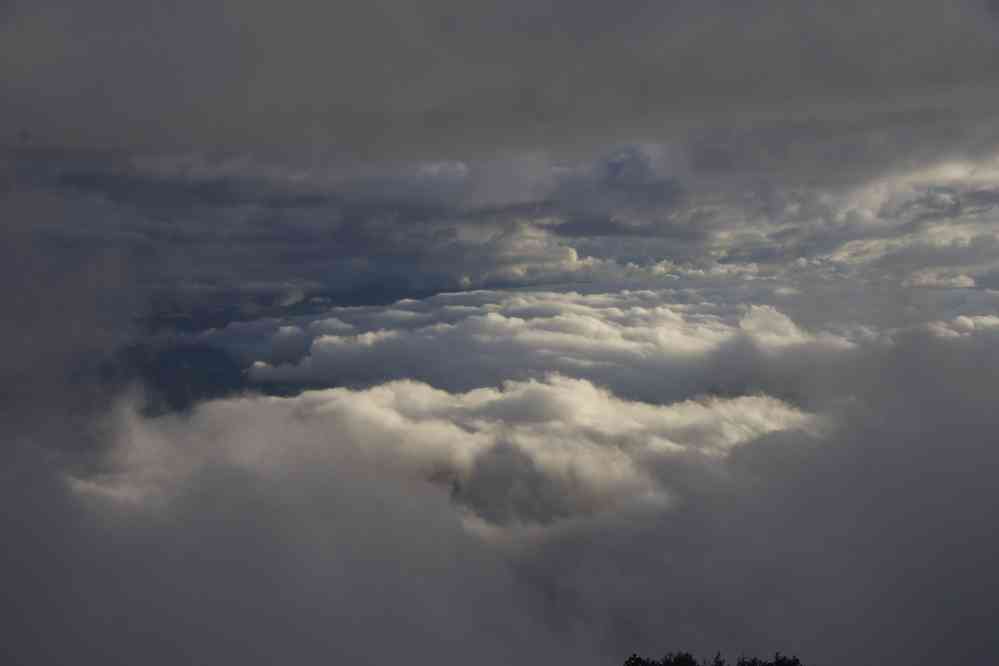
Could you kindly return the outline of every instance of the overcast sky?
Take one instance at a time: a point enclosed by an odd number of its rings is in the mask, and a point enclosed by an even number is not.
[[[384,664],[393,659],[438,664],[620,664],[630,653],[796,654],[810,665],[990,663],[997,659],[999,408],[999,4],[993,0],[826,2],[763,0],[421,2],[14,0],[0,3],[0,513],[1,662],[16,664]]]

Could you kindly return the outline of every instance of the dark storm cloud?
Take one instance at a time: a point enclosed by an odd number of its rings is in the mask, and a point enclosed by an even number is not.
[[[609,149],[599,159],[565,163],[542,155],[471,162],[429,162],[392,166],[368,165],[356,172],[335,167],[269,163],[234,155],[136,155],[119,152],[46,148],[26,142],[2,152],[10,190],[8,207],[36,207],[44,219],[30,231],[53,247],[88,246],[132,256],[143,268],[144,287],[161,295],[164,307],[198,308],[257,316],[276,303],[319,297],[354,303],[385,301],[447,289],[585,281],[715,270],[780,274],[800,260],[823,262],[829,270],[880,270],[892,280],[931,283],[915,273],[943,269],[966,273],[965,283],[994,269],[987,260],[991,188],[980,170],[991,168],[989,160],[954,162],[962,169],[956,176],[942,157],[926,166],[869,175],[849,186],[834,181],[806,186],[777,174],[754,173],[748,164],[725,176],[701,173],[680,145],[646,145]],[[979,236],[977,255],[944,244],[967,244],[969,236]],[[948,223],[964,226],[959,239],[940,233]],[[954,256],[934,265],[933,254]]]
[[[134,334],[133,318],[144,310],[142,290],[129,286],[140,272],[128,253],[98,244],[77,244],[62,238],[55,242],[46,241],[45,234],[74,221],[76,214],[61,202],[42,197],[23,196],[15,179],[4,173],[0,162],[0,283],[0,310],[4,323],[0,330],[0,437],[10,443],[33,439],[40,431],[52,433],[52,445],[76,451],[89,448],[87,429],[94,411],[106,408],[108,398],[92,375],[103,356]]]
[[[217,2],[185,2],[142,8],[115,0],[101,0],[86,7],[50,2],[14,4],[3,23],[5,122],[12,136],[23,129],[47,142],[89,145],[306,149],[318,157],[346,153],[362,157],[465,156],[519,148],[597,146],[606,141],[661,140],[709,130],[694,152],[696,163],[708,169],[732,169],[750,161],[821,172],[872,162],[883,164],[941,151],[973,150],[995,143],[990,84],[996,72],[994,19],[986,2],[773,3],[687,2],[570,3],[562,1],[464,4],[441,0],[415,8],[401,2],[330,4],[300,0],[280,8],[256,1],[236,8]]]
[[[639,149],[631,149],[560,174],[557,165],[540,160],[529,175],[516,174],[518,160],[468,165],[464,163],[426,163],[345,176],[330,170],[267,165],[233,156],[144,157],[106,151],[55,149],[27,144],[9,147],[2,153],[14,194],[26,207],[41,197],[74,212],[74,221],[35,226],[34,232],[54,244],[73,242],[115,247],[159,266],[148,277],[167,290],[196,288],[232,293],[238,289],[275,293],[305,290],[342,299],[361,290],[377,301],[379,289],[396,296],[478,284],[517,284],[571,273],[580,267],[576,253],[556,235],[601,237],[608,234],[682,239],[696,250],[707,238],[690,220],[672,219],[682,200],[682,187],[669,175],[656,171]]]
[[[402,183],[381,197],[363,194],[363,182],[346,194],[328,185],[296,182],[287,168],[276,174],[223,159],[216,161],[195,159],[161,167],[157,158],[143,166],[135,157],[104,151],[71,151],[19,145],[3,152],[11,188],[6,208],[22,208],[34,217],[51,217],[51,209],[62,208],[58,219],[39,219],[24,230],[38,242],[52,246],[71,243],[110,247],[142,257],[146,264],[157,266],[142,277],[171,292],[189,286],[232,293],[240,289],[282,293],[307,285],[319,290],[336,286],[338,280],[346,281],[337,291],[355,289],[367,282],[403,282],[406,289],[417,289],[420,257],[431,244],[446,241],[448,231],[433,228],[448,221],[454,210],[430,190],[421,192]],[[369,258],[382,263],[372,269]]]

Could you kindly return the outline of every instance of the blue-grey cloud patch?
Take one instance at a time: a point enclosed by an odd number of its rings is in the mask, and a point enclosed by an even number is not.
[[[621,235],[646,236],[663,236],[701,240],[705,239],[705,230],[694,224],[673,223],[673,213],[685,203],[685,189],[673,174],[658,173],[648,156],[638,149],[631,148],[612,155],[599,162],[589,173],[566,179],[555,191],[553,197],[559,203],[554,213],[562,215],[564,221],[554,228],[558,234],[579,237],[597,237]]]

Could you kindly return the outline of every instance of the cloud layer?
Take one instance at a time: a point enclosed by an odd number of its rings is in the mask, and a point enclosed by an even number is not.
[[[0,314],[0,587],[5,593],[0,661],[25,664],[526,663],[614,664],[633,652],[798,653],[808,664],[995,662],[999,542],[994,525],[999,339],[999,180],[995,2],[564,2],[314,2],[171,2],[147,8],[117,0],[0,2]]]
[[[293,510],[296,519],[271,537],[316,576],[352,568],[349,551],[379,563],[415,549],[418,558],[472,547],[489,555],[485,561],[464,555],[456,570],[432,574],[434,599],[470,576],[478,585],[509,585],[514,595],[491,607],[485,618],[525,617],[541,634],[513,658],[530,660],[555,643],[579,647],[595,665],[634,649],[656,650],[665,642],[738,652],[776,648],[816,655],[833,663],[865,654],[930,663],[956,653],[975,660],[995,649],[983,627],[994,606],[982,589],[998,547],[985,508],[996,500],[988,469],[997,461],[989,433],[998,425],[991,404],[998,327],[992,315],[959,316],[890,330],[856,332],[851,338],[806,332],[772,306],[752,306],[729,318],[709,304],[664,306],[664,293],[594,294],[481,292],[399,303],[389,307],[339,309],[313,322],[320,330],[309,353],[319,355],[330,334],[349,351],[328,361],[357,387],[314,390],[288,397],[243,396],[203,403],[187,413],[148,418],[123,405],[110,426],[114,445],[98,465],[72,473],[68,486],[95,511],[120,515],[112,533],[130,534],[129,519],[164,521],[162,538],[191,539],[188,513],[213,515],[219,496],[230,498],[228,521]],[[630,387],[621,377],[641,377],[650,402],[621,398],[590,380],[546,373],[570,352],[579,374],[611,386]],[[411,379],[390,381],[403,351],[412,353],[406,377],[478,377],[485,387],[445,390]],[[521,315],[520,339],[484,325],[476,308]],[[696,335],[702,345],[658,344],[647,329],[661,331],[665,342],[699,321],[718,335]],[[226,529],[206,543],[235,559],[248,557]],[[954,603],[978,620],[954,624],[940,621],[940,605]],[[405,598],[397,612],[426,619],[425,598]],[[490,385],[500,362],[531,377]],[[257,324],[266,342],[289,334],[278,322]],[[741,373],[740,392],[729,383],[726,397],[711,397],[733,371]],[[324,577],[334,608],[351,595]],[[429,334],[460,325],[477,326],[452,339]],[[408,585],[376,566],[378,584]],[[434,374],[449,352],[464,365]],[[388,320],[396,325],[377,334],[360,331]],[[769,386],[782,388],[783,400],[758,392]],[[464,613],[461,594],[445,614]],[[618,372],[644,362],[641,375]],[[353,645],[335,627],[326,635]],[[671,366],[689,355],[698,363]],[[689,397],[673,399],[680,385]]]
[[[648,2],[636,0],[611,8],[595,2],[482,2],[473,8],[442,0],[414,9],[401,2],[327,4],[306,0],[279,9],[262,2],[243,3],[238,10],[220,2],[181,2],[147,12],[117,0],[101,0],[82,12],[69,2],[9,2],[1,17],[7,126],[63,144],[171,147],[214,146],[410,158],[481,155],[499,147],[531,150],[543,144],[572,148],[639,139],[671,139],[688,132],[699,133],[698,161],[722,167],[747,160],[820,166],[823,159],[894,159],[947,145],[974,150],[983,136],[994,141],[989,84],[994,74],[995,10],[986,2],[966,0],[943,7],[937,3],[888,1],[830,6],[817,3]]]

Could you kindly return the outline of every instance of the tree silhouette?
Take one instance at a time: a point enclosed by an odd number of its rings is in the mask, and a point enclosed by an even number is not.
[[[718,652],[711,661],[698,661],[692,654],[684,652],[678,653],[668,653],[660,660],[650,659],[633,654],[625,661],[623,666],[728,666],[726,661]],[[804,666],[797,657],[789,657],[776,653],[772,660],[764,660],[757,658],[750,658],[740,657],[734,666]]]

